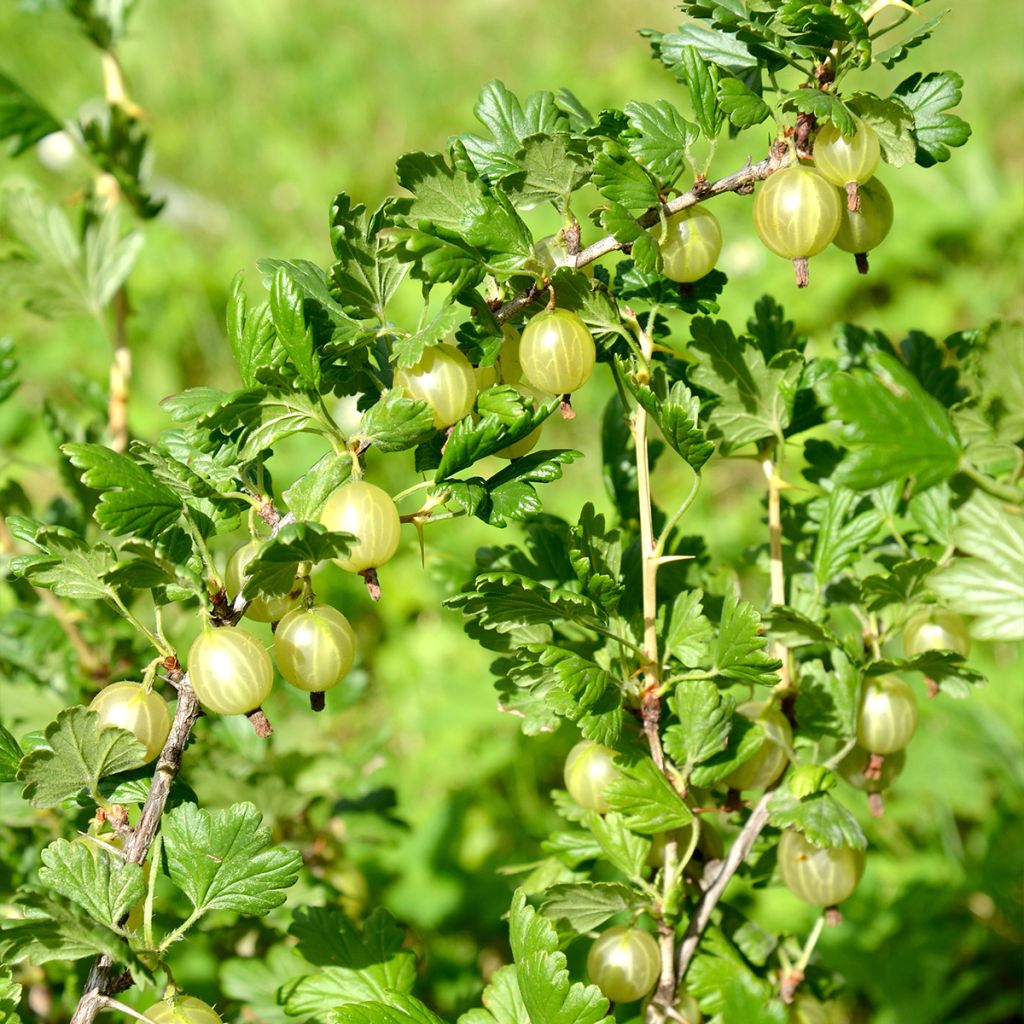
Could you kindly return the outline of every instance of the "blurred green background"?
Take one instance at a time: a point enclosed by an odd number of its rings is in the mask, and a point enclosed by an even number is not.
[[[253,298],[261,291],[255,261],[264,255],[329,261],[326,213],[341,189],[372,207],[393,191],[393,162],[408,149],[441,149],[450,135],[475,128],[472,107],[481,84],[498,77],[518,94],[567,86],[591,109],[666,96],[686,109],[685,92],[652,60],[637,27],[674,28],[673,6],[651,0],[549,3],[542,0],[394,0],[370,6],[338,2],[143,0],[120,52],[132,97],[146,110],[156,154],[154,179],[168,209],[145,227],[146,245],[130,284],[135,372],[129,416],[134,433],[150,437],[169,426],[158,400],[193,385],[236,386],[222,327],[227,285],[241,267]],[[277,730],[269,745],[256,740],[244,722],[203,720],[187,762],[186,781],[211,804],[252,798],[286,841],[301,847],[310,870],[291,900],[385,905],[408,926],[424,958],[424,993],[440,1010],[451,1014],[478,999],[480,973],[504,957],[502,916],[517,878],[497,869],[532,861],[554,817],[547,795],[572,736],[520,737],[514,720],[497,713],[485,656],[439,602],[463,582],[467,550],[507,538],[461,520],[429,532],[423,568],[412,537],[383,575],[384,601],[372,607],[361,587],[332,567],[317,578],[318,592],[351,616],[360,636],[362,666],[344,695],[332,691],[328,713],[312,721],[299,694],[281,687],[268,710]],[[973,657],[994,682],[965,703],[927,703],[905,773],[878,822],[851,790],[875,849],[844,926],[826,934],[822,952],[876,1008],[877,1024],[977,1023],[1019,1020],[1024,788],[1020,651],[981,647]],[[937,335],[1024,313],[1024,61],[1024,6],[993,0],[954,3],[934,42],[900,66],[889,87],[916,69],[955,68],[966,80],[960,113],[975,129],[971,143],[940,168],[882,171],[896,204],[896,227],[862,279],[837,249],[812,261],[812,287],[798,293],[788,263],[766,253],[751,231],[749,199],[730,195],[715,203],[727,239],[721,266],[731,275],[721,314],[739,328],[759,294],[773,292],[820,349],[828,344],[834,322],[846,319],[899,336],[911,327]],[[40,506],[62,488],[40,411],[44,397],[83,409],[90,382],[105,382],[110,347],[95,321],[53,323],[4,307],[0,334],[14,337],[22,366],[20,398],[0,410],[0,483],[15,477]],[[0,6],[0,67],[62,118],[73,117],[103,92],[98,59],[67,16],[43,3]],[[764,539],[758,471],[729,466],[714,473],[688,523],[718,557],[729,558]],[[179,947],[176,977],[209,1000],[273,987],[265,969],[220,961],[266,951],[267,936],[226,927]],[[62,707],[91,693],[55,655],[5,681],[3,715],[16,733],[42,727]],[[596,424],[606,393],[596,386],[583,395],[579,419],[557,439],[588,453],[545,496],[547,510],[570,517],[588,498],[603,506]],[[0,165],[0,189],[32,185],[61,200],[82,187],[81,166],[49,167],[31,153]],[[756,130],[720,147],[710,173],[716,177],[762,155],[769,136]],[[762,899],[765,923],[805,932],[811,918],[781,891]],[[299,476],[320,453],[303,440],[280,447],[274,468],[280,486]],[[395,493],[414,481],[410,457],[370,457],[370,471]],[[42,825],[7,799],[3,843]],[[169,618],[169,630],[183,648],[198,627],[191,617]],[[655,477],[656,496],[678,487],[672,475]]]

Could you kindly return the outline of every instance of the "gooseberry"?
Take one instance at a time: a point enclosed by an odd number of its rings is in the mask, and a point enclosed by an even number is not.
[[[394,502],[384,490],[374,484],[360,480],[346,484],[334,491],[327,501],[321,514],[321,523],[331,531],[352,533],[356,538],[347,557],[334,560],[340,567],[351,572],[360,572],[383,565],[395,554],[400,538],[400,517]]]
[[[772,251],[794,262],[798,287],[807,285],[807,258],[821,252],[833,241],[840,226],[842,210],[838,194],[833,186],[811,167],[793,165],[771,174],[754,197],[754,224],[762,242]]]
[[[736,790],[763,789],[775,782],[786,768],[789,759],[788,750],[791,746],[793,737],[790,724],[786,718],[774,705],[764,702],[750,701],[737,706],[737,712],[757,724],[765,734],[765,739],[754,755],[735,769],[724,780],[729,787]]]
[[[254,621],[261,622],[276,622],[297,605],[299,590],[295,589],[292,593],[271,597],[256,596],[247,602],[244,615]],[[236,547],[229,557],[225,572],[225,587],[232,599],[243,589],[247,566],[263,547],[259,540],[251,540]]]
[[[204,630],[193,643],[188,655],[188,671],[193,690],[203,707],[220,714],[245,714],[261,706],[271,691],[273,680],[273,666],[269,656],[260,641],[239,629],[217,628]]]
[[[814,144],[814,158],[816,168],[827,181],[839,187],[846,187],[852,199],[856,194],[857,185],[865,182],[873,176],[880,160],[880,145],[878,137],[874,129],[858,117],[854,117],[855,128],[851,134],[843,134],[834,123],[829,123],[818,131]],[[850,209],[855,210],[856,206],[851,202]]]
[[[323,692],[338,684],[350,670],[355,654],[355,634],[348,620],[341,612],[328,605],[316,605],[307,609],[295,609],[282,619],[274,635],[275,660],[283,678],[292,685],[307,692]]]
[[[868,766],[871,755],[869,751],[857,746],[852,749],[838,765],[838,772],[846,781],[857,789],[869,793],[878,793],[888,788],[901,772],[905,762],[905,751],[901,749],[883,758],[879,770],[879,777],[865,775],[865,770]]]
[[[580,806],[604,814],[611,809],[605,798],[605,789],[619,774],[613,760],[615,753],[611,749],[590,740],[583,740],[574,746],[567,757],[564,768],[564,782],[569,793]]]
[[[883,755],[892,754],[906,746],[912,737],[916,728],[918,713],[916,697],[908,684],[897,676],[886,675],[868,678],[865,683],[857,723],[857,743],[868,752]]]
[[[661,965],[659,946],[653,936],[639,929],[617,926],[604,931],[593,943],[587,956],[587,972],[590,980],[600,988],[605,997],[614,1002],[631,1002],[646,996],[654,987],[660,975]]]
[[[441,344],[426,348],[419,362],[409,368],[396,368],[394,375],[395,384],[403,389],[409,397],[426,402],[432,412],[434,426],[440,429],[450,426],[467,415],[472,410],[478,389],[473,367],[459,349],[450,344]]]
[[[866,253],[880,244],[889,233],[893,220],[893,204],[887,189],[878,178],[873,178],[868,182],[861,185],[859,207],[857,211],[843,210],[840,227],[833,244],[844,251],[856,254],[858,271],[865,273],[868,269]]]
[[[650,233],[658,244],[662,258],[662,272],[665,277],[680,283],[694,282],[704,277],[714,268],[722,247],[722,233],[718,220],[712,212],[701,205],[696,204],[669,216],[663,224],[659,223],[650,229]]]
[[[792,829],[783,831],[777,850],[777,860],[784,883],[798,898],[810,904],[823,907],[833,906],[848,898],[855,889],[863,873],[865,858],[864,852],[850,847],[821,848],[811,843],[800,833]]]
[[[222,1019],[211,1006],[199,999],[185,995],[179,995],[155,1004],[144,1011],[144,1015],[156,1024],[223,1024]]]
[[[933,650],[951,650],[965,656],[970,652],[970,636],[966,625],[961,617],[953,611],[932,605],[919,610],[908,621],[903,630],[903,646],[905,656],[911,657]]]
[[[596,361],[596,348],[592,335],[581,318],[574,312],[557,308],[539,313],[527,323],[522,334],[519,349],[519,358],[523,373],[530,385],[541,391],[558,395],[569,394],[579,389],[590,377]]]
[[[127,681],[113,683],[105,687],[93,699],[88,708],[98,713],[101,727],[119,727],[133,734],[145,749],[145,762],[152,761],[162,750],[170,730],[170,718],[167,703],[159,694],[142,684]]]

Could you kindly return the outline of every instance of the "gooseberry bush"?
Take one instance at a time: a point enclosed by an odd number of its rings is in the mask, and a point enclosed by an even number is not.
[[[236,278],[225,325],[240,387],[195,387],[163,403],[173,425],[154,441],[131,436],[119,411],[103,433],[74,434],[51,409],[68,496],[43,511],[5,514],[10,573],[25,604],[44,598],[97,692],[89,706],[67,707],[41,735],[0,731],[0,777],[54,822],[38,863],[22,865],[16,909],[3,920],[1,1019],[18,1020],[19,978],[39,966],[78,988],[74,1024],[108,1013],[127,1020],[215,1022],[221,1012],[178,986],[169,961],[195,930],[267,915],[296,953],[267,967],[258,1010],[237,987],[229,994],[244,1020],[433,1024],[442,1018],[416,997],[417,963],[399,924],[378,908],[357,923],[336,906],[282,906],[304,870],[298,851],[273,841],[253,802],[203,808],[178,773],[203,747],[189,740],[199,716],[247,716],[260,737],[273,729],[261,707],[280,680],[310,694],[310,726],[359,657],[354,609],[319,602],[315,570],[359,574],[367,603],[414,584],[388,574],[395,551],[473,516],[495,530],[446,605],[463,616],[468,640],[489,650],[499,705],[530,735],[558,730],[567,737],[564,788],[549,795],[564,823],[543,842],[511,902],[508,963],[489,971],[481,1002],[460,1024],[593,1024],[608,1020],[759,1023],[866,1020],[816,945],[872,863],[857,809],[867,796],[874,814],[912,752],[919,703],[936,697],[952,714],[982,677],[967,661],[970,641],[1020,640],[1024,550],[1021,421],[1011,393],[1016,340],[996,326],[934,339],[911,329],[899,343],[856,323],[838,326],[834,346],[813,353],[775,296],[733,310],[718,260],[724,236],[712,206],[745,205],[764,245],[795,264],[797,286],[811,284],[807,261],[833,243],[856,255],[859,271],[893,224],[893,204],[880,178],[946,161],[970,132],[954,113],[962,83],[952,71],[899,77],[898,66],[937,27],[913,3],[685,2],[678,32],[645,34],[677,97],[593,113],[569,90],[519,98],[497,81],[485,86],[475,109],[482,131],[397,160],[398,194],[371,211],[341,192],[330,207],[331,266],[282,257],[259,261],[268,296],[253,305]],[[145,133],[123,89],[111,89],[106,119],[69,129],[97,173],[74,231],[27,194],[14,198],[17,247],[3,268],[17,295],[51,317],[64,310],[42,300],[55,257],[30,230],[34,218],[66,236],[65,268],[100,267],[93,279],[64,274],[62,298],[122,322],[137,230],[124,234],[125,210],[143,222],[160,211],[145,187]],[[686,530],[686,514],[707,481],[741,460],[757,464],[765,509],[760,544],[729,563]],[[808,934],[770,932],[737,893],[774,885],[822,912]],[[601,459],[607,494],[566,520],[544,512],[544,495],[584,457]],[[19,152],[66,126],[7,78],[0,127]],[[114,5],[68,4],[113,70],[126,10]],[[285,490],[274,487],[275,449],[299,432],[321,438],[327,451]],[[381,460],[410,451],[415,475],[397,496],[379,484]],[[740,168],[713,168],[716,142],[724,133],[749,140],[750,160]],[[601,375],[615,388],[599,419],[572,407],[577,395]],[[554,237],[534,238],[529,211],[556,209],[563,226]],[[399,320],[394,296],[414,285],[423,297],[417,323]],[[653,501],[652,472],[670,463],[677,489]],[[579,446],[550,447],[545,436],[563,419]],[[343,430],[335,411],[341,398],[355,400],[359,422]],[[67,609],[94,608],[88,644]],[[202,628],[188,646],[166,624],[192,620]],[[16,393],[15,362],[6,354],[2,398]],[[246,623],[276,623],[271,651]],[[114,385],[125,387],[124,354],[116,344]]]

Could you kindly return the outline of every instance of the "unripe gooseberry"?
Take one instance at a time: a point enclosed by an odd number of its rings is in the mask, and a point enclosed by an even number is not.
[[[646,996],[654,987],[660,975],[661,965],[660,951],[656,940],[649,933],[638,929],[618,926],[605,930],[592,945],[587,956],[587,972],[591,981],[599,987],[606,998],[613,1002],[631,1002]]]
[[[170,717],[166,701],[155,691],[139,683],[125,681],[113,683],[105,687],[92,700],[88,708],[98,713],[101,727],[119,727],[133,734],[145,749],[145,763],[152,761],[162,750],[170,730]]]
[[[782,833],[777,852],[777,861],[784,883],[800,899],[813,905],[824,907],[834,906],[849,897],[855,889],[863,873],[865,858],[864,852],[850,847],[819,848],[794,829],[787,829]]]
[[[856,254],[858,271],[866,274],[868,267],[866,254],[880,244],[889,233],[893,220],[893,206],[891,198],[883,183],[876,177],[860,186],[858,211],[843,208],[841,223],[833,244],[844,251]]]
[[[680,986],[677,992],[674,1008],[679,1017],[687,1024],[703,1024],[704,1018],[697,1001],[687,990],[684,986]]]
[[[955,612],[931,604],[917,612],[907,622],[903,631],[903,646],[905,656],[911,657],[934,650],[951,650],[966,657],[970,650],[970,635],[962,618]]]
[[[874,129],[858,117],[854,117],[855,129],[850,135],[843,135],[834,123],[827,124],[818,131],[814,144],[814,154],[815,166],[825,179],[836,186],[843,187],[850,183],[864,183],[873,176],[880,160],[880,145],[878,137]]]
[[[382,566],[394,555],[400,541],[400,517],[394,502],[384,490],[369,482],[360,480],[348,483],[335,490],[325,504],[319,521],[330,530],[353,534],[356,538],[347,557],[335,559],[336,564],[348,571],[357,573]]]
[[[558,308],[539,313],[526,324],[520,339],[519,358],[523,374],[530,385],[541,391],[557,395],[570,394],[584,385],[591,375],[596,361],[596,347],[592,336],[583,320],[574,312]]]
[[[144,1011],[144,1015],[156,1024],[223,1024],[222,1019],[210,1005],[194,997],[182,994],[155,1004]]]
[[[757,724],[765,734],[765,739],[754,755],[735,769],[724,780],[729,787],[736,790],[763,789],[774,783],[784,771],[789,761],[788,751],[792,744],[792,729],[786,717],[773,705],[766,702],[749,701],[737,706],[737,712]]]
[[[865,682],[857,722],[857,743],[868,752],[884,755],[892,754],[906,746],[912,737],[916,728],[918,715],[917,702],[913,691],[905,681],[893,674],[867,678]]]
[[[864,774],[865,770],[869,763],[870,753],[857,745],[845,756],[838,766],[838,772],[844,780],[860,791],[870,793],[879,793],[888,788],[901,772],[905,763],[905,750],[900,750],[883,758],[880,768],[878,778],[870,777]]]
[[[606,787],[620,775],[614,763],[615,751],[590,740],[583,740],[574,746],[567,757],[564,768],[564,779],[567,790],[575,801],[584,808],[603,814],[611,809],[605,797]]]
[[[823,250],[833,241],[840,226],[842,210],[837,190],[811,167],[792,165],[772,174],[761,187],[754,199],[754,224],[761,241],[774,253],[794,261],[798,286],[803,288],[807,283],[807,259]]]
[[[257,622],[276,622],[297,605],[300,592],[296,587],[291,593],[270,597],[257,596],[248,601],[244,612],[245,616]],[[236,547],[229,557],[225,572],[225,587],[229,596],[232,600],[243,588],[247,567],[263,546],[259,540],[251,540]]]
[[[315,605],[309,609],[299,608],[289,613],[280,622],[274,636],[275,660],[283,678],[291,685],[306,692],[323,692],[337,685],[350,670],[355,656],[355,634],[348,620],[341,612],[329,605]]]
[[[273,664],[261,642],[251,635],[236,628],[205,629],[193,643],[188,655],[187,666],[192,687],[201,704],[209,710],[223,715],[244,714],[259,708],[270,693],[273,683]]]
[[[498,362],[500,382],[507,385],[514,385],[519,383],[522,377],[522,369],[519,358],[520,334],[512,325],[507,323],[502,326],[503,341],[498,358]]]
[[[432,412],[434,426],[440,429],[450,426],[467,415],[472,409],[477,395],[477,380],[472,366],[460,350],[451,344],[440,344],[425,349],[419,362],[408,368],[396,368],[394,375],[395,384],[403,389],[409,397],[426,402]]]
[[[700,204],[696,204],[669,216],[665,222],[657,224],[649,230],[658,245],[662,258],[662,274],[671,280],[682,283],[694,282],[704,277],[714,268],[722,248],[722,233],[718,220],[712,212]]]
[[[524,456],[535,448],[541,437],[543,425],[540,424],[524,437],[500,450],[496,453],[498,457],[511,460]]]

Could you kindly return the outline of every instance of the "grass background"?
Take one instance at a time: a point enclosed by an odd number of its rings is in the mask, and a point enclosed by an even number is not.
[[[667,96],[685,109],[685,92],[652,60],[636,27],[673,28],[672,5],[651,0],[544,3],[539,0],[396,0],[371,6],[334,2],[143,0],[121,53],[131,95],[146,110],[156,152],[155,179],[169,206],[146,230],[146,245],[132,280],[131,339],[137,365],[129,415],[134,432],[149,437],[169,426],[158,400],[194,384],[236,385],[221,325],[228,284],[241,267],[254,298],[262,291],[255,262],[261,255],[329,260],[326,213],[341,189],[372,206],[394,191],[393,162],[408,149],[441,149],[450,135],[475,128],[471,107],[482,83],[497,77],[519,94],[568,86],[590,109]],[[530,860],[554,819],[548,796],[570,735],[522,740],[512,719],[496,714],[485,653],[464,637],[459,619],[439,606],[460,584],[467,550],[506,538],[462,521],[429,534],[424,567],[411,538],[383,575],[386,599],[372,608],[358,585],[329,568],[317,587],[358,626],[362,667],[326,715],[311,724],[300,694],[280,690],[268,710],[278,729],[268,745],[231,720],[203,721],[186,772],[189,783],[211,804],[253,798],[285,839],[307,849],[316,836],[326,837],[292,903],[350,898],[387,907],[408,925],[424,958],[423,992],[445,1013],[477,999],[480,972],[504,957],[502,921],[515,880],[497,869]],[[885,819],[871,821],[855,793],[874,847],[864,882],[849,904],[847,925],[826,934],[822,953],[874,1007],[877,1024],[982,1024],[1018,1020],[1024,793],[1020,651],[981,647],[973,657],[994,683],[964,703],[930,702]],[[912,327],[940,336],[996,318],[1022,316],[1024,268],[1024,64],[1020,60],[1024,7],[995,0],[955,1],[933,44],[913,53],[891,85],[917,69],[954,68],[966,79],[960,115],[971,122],[975,136],[946,166],[882,171],[896,204],[896,227],[862,279],[837,249],[812,261],[812,288],[796,291],[789,265],[763,250],[752,230],[749,199],[727,196],[714,204],[727,238],[721,266],[731,275],[722,314],[739,328],[759,294],[773,292],[822,351],[839,319],[900,335]],[[22,365],[21,399],[0,409],[1,480],[16,478],[41,503],[62,489],[40,413],[44,397],[73,409],[106,372],[110,349],[97,323],[84,319],[52,323],[3,307],[0,332],[15,338]],[[0,66],[61,117],[71,117],[102,92],[99,64],[68,17],[48,4],[0,7]],[[761,492],[755,473],[729,466],[716,471],[687,522],[724,561],[763,539]],[[226,925],[178,947],[175,974],[192,992],[221,1001],[270,982],[224,959],[265,950],[266,935],[252,936]],[[545,497],[548,510],[571,517],[585,499],[603,502],[595,422],[607,393],[597,384],[582,399],[579,421],[554,438],[588,453]],[[2,713],[23,731],[40,727],[81,694],[79,680],[15,675],[5,685]],[[63,199],[81,186],[81,167],[52,171],[30,155],[0,164],[0,189],[31,186]],[[757,896],[765,923],[804,933],[811,920],[783,891]],[[720,146],[710,173],[727,174],[768,145],[768,130]],[[280,446],[276,470],[280,484],[300,474],[320,453],[301,440]],[[370,459],[370,471],[395,493],[413,481],[411,458]],[[5,841],[16,842],[30,823],[5,803]],[[197,623],[170,617],[171,633],[185,646]],[[654,491],[669,500],[680,484],[671,473],[660,473]],[[14,600],[0,593],[0,614]]]

